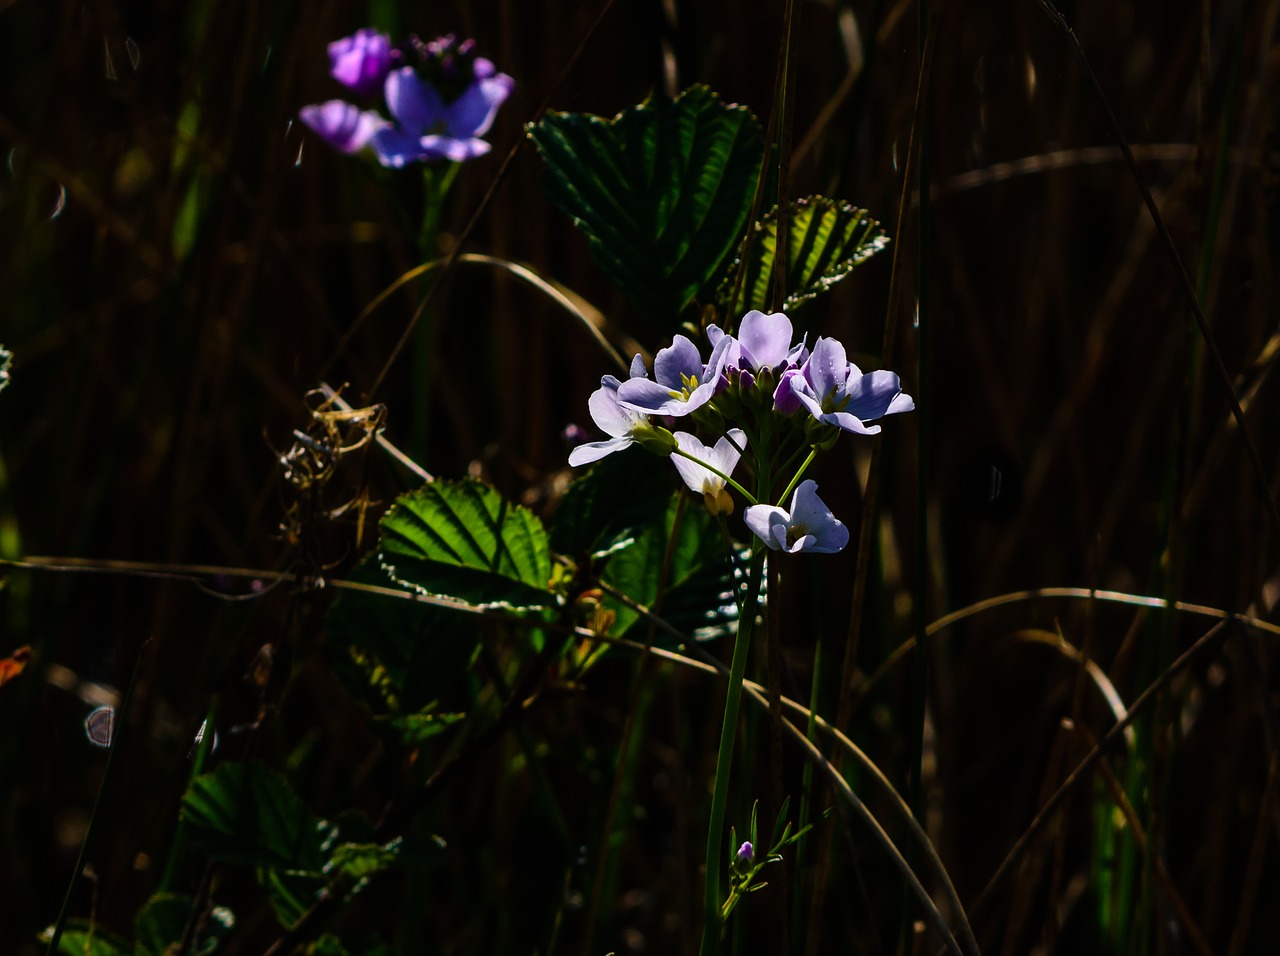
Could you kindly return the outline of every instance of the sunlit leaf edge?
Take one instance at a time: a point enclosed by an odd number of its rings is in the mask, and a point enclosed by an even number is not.
[[[791,310],[819,296],[844,278],[856,267],[888,246],[890,239],[866,210],[844,201],[820,196],[809,196],[788,202],[788,272],[783,310]],[[734,311],[741,314],[754,309],[764,311],[769,308],[769,292],[776,254],[778,210],[776,204],[752,229],[748,269]],[[744,239],[715,295],[716,302],[723,311],[728,308],[748,240]]]

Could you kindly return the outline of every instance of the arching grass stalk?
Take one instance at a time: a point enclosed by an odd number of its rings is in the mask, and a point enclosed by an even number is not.
[[[746,592],[742,603],[732,659],[718,752],[707,843],[704,904],[704,926],[699,956],[710,956],[717,948],[722,927],[721,906],[721,872],[725,864],[722,854],[725,816],[731,767],[744,679],[756,614],[767,549],[758,544],[752,553]]]

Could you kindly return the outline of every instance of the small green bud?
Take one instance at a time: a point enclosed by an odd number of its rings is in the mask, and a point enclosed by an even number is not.
[[[675,437],[668,429],[657,426],[650,426],[647,430],[638,430],[633,434],[637,442],[650,452],[668,458],[678,447]]]

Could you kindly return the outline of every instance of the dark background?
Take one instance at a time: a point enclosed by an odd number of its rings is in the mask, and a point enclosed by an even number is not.
[[[921,59],[916,5],[862,1],[798,4],[792,195],[825,194],[867,207],[901,250],[891,310],[892,251],[878,255],[797,319],[816,333],[840,336],[862,367],[897,369],[920,410],[884,423],[873,581],[857,656],[861,682],[923,623],[1008,591],[1053,587],[1102,587],[1267,617],[1277,597],[1276,534],[1265,500],[1277,493],[1276,294],[1278,2],[1193,4],[1085,0],[1063,4],[1197,289],[1268,477],[1262,488],[1178,282],[1096,94],[1064,36],[1033,0],[995,4],[938,3],[928,106],[919,116],[928,204],[913,189],[900,230],[896,223]],[[83,3],[7,0],[0,20],[0,342],[14,352],[13,383],[0,396],[0,553],[277,569],[290,561],[276,455],[306,418],[302,395],[324,378],[359,395],[376,377],[418,302],[414,283],[378,307],[339,354],[336,345],[374,296],[417,262],[422,179],[338,155],[299,125],[297,109],[338,95],[324,45],[372,21],[396,34],[469,36],[518,85],[488,136],[493,152],[460,171],[444,221],[445,243],[458,236],[539,106],[612,115],[652,93],[702,82],[768,120],[784,4],[619,0],[558,86],[554,85],[602,4],[492,0],[368,8],[359,3]],[[322,602],[285,593],[232,605],[185,586],[124,575],[11,571],[0,594],[0,654],[32,644],[32,672],[0,691],[0,950],[25,954],[58,912],[106,757],[83,739],[88,682],[121,689],[140,660],[128,739],[96,825],[95,882],[79,881],[73,911],[127,936],[169,847],[191,734],[218,694],[252,720],[255,702],[240,679],[261,643],[299,632],[288,695],[264,751],[280,766],[310,740],[292,771],[315,813],[381,806],[368,729],[326,668],[317,628]],[[969,616],[931,644],[924,818],[967,905],[1083,746],[1058,720],[1073,713],[1097,736],[1109,722],[1068,656],[1032,638],[1055,634],[1094,657],[1128,703],[1213,619],[1044,597]],[[588,946],[574,898],[591,884],[576,847],[594,852],[635,664],[618,660],[577,696],[543,709],[533,730],[572,832],[548,835],[534,800],[501,769],[514,747],[457,784],[422,830],[448,831],[450,850],[418,890],[390,881],[347,914],[354,928],[403,925],[404,952],[545,952],[552,919],[562,913],[561,949]],[[1280,943],[1277,912],[1276,700],[1270,634],[1234,625],[1169,686],[1120,772],[1141,764],[1150,784],[1140,811],[1169,876],[1213,952],[1270,952]],[[481,475],[548,514],[568,478],[563,427],[588,423],[585,400],[609,365],[590,338],[545,299],[497,271],[460,266],[434,300],[429,439],[409,452],[436,475]],[[591,952],[693,951],[705,796],[720,705],[704,677],[661,671],[632,804],[641,815],[623,853],[617,895]],[[1099,776],[974,922],[985,951],[1195,951],[1155,878],[1140,943],[1107,941],[1099,923],[1091,806],[1110,808]],[[582,295],[622,331],[643,332],[570,223],[539,194],[540,159],[526,143],[482,214],[466,248],[523,262]],[[825,904],[813,916],[809,944],[892,953],[908,907],[886,863],[842,813],[816,835],[799,885],[811,899],[818,845],[831,846]],[[855,564],[853,550],[805,569],[777,601],[798,697],[806,697],[814,640],[831,638],[821,712],[834,716]],[[906,662],[860,697],[847,729],[906,792],[917,694]],[[818,470],[827,502],[856,530],[870,442],[844,440]],[[404,357],[376,398],[389,406],[387,437],[406,445],[419,396]],[[260,952],[275,933],[264,910],[245,905],[233,953]],[[356,554],[351,527],[324,530],[319,553],[342,569]],[[383,506],[408,483],[381,460],[366,478]],[[253,899],[248,873],[227,874],[227,897]],[[898,330],[892,354],[880,355],[886,317]]]

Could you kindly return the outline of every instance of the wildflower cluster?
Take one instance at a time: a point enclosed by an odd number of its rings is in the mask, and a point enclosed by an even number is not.
[[[632,362],[627,382],[609,374],[589,400],[590,416],[610,438],[577,446],[568,459],[572,466],[587,464],[635,443],[659,454],[670,456],[686,486],[702,496],[712,514],[729,515],[734,507],[728,488],[734,488],[750,503],[743,516],[747,526],[768,548],[792,552],[836,553],[846,546],[850,533],[818,497],[816,482],[800,478],[819,451],[831,448],[841,431],[865,435],[878,434],[881,426],[867,423],[915,408],[896,374],[886,371],[863,372],[847,359],[843,344],[832,338],[818,337],[811,350],[803,340],[794,344],[792,323],[784,313],[765,314],[754,310],[743,317],[736,338],[713,325],[706,330],[712,350],[706,362],[692,340],[680,334],[655,356],[652,378],[638,354]],[[734,469],[750,447],[756,478],[756,496],[732,478]],[[771,495],[774,479],[800,462],[776,505],[759,501]],[[705,434],[719,436],[709,447],[692,432],[668,429],[678,418],[688,418]]]
[[[302,108],[300,119],[334,148],[352,154],[369,148],[383,166],[399,168],[412,163],[446,161],[460,162],[484,155],[491,147],[483,139],[499,108],[513,90],[513,78],[498,72],[492,62],[476,55],[473,40],[459,41],[451,34],[428,43],[415,38],[395,47],[388,36],[371,29],[363,29],[328,46],[332,76],[355,96],[364,99],[381,97],[391,118],[375,109],[364,109],[339,98]]]

